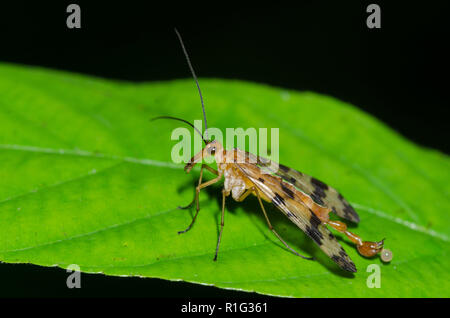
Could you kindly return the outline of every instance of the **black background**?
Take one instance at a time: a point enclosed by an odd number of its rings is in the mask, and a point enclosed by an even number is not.
[[[171,1],[166,7],[152,3],[115,2],[61,1],[53,3],[18,3],[0,6],[0,61],[34,65],[110,78],[140,82],[190,77],[189,71],[173,29],[177,27],[182,34],[197,73],[201,77],[233,78],[263,83],[298,90],[308,90],[333,96],[353,104],[380,119],[402,135],[421,145],[448,153],[448,114],[449,38],[449,7],[445,1],[414,2],[406,1],[298,1],[295,6],[281,4],[268,7],[259,3],[249,6],[239,3],[192,3],[181,5]],[[152,279],[122,278],[83,274],[81,290],[68,290],[65,284],[67,273],[61,269],[51,269],[30,265],[0,264],[0,296],[248,296],[252,294],[217,289],[210,287]],[[81,29],[67,29],[66,24],[66,6],[72,2],[81,6]],[[378,3],[381,8],[381,29],[368,29],[366,25],[366,8],[369,3]]]

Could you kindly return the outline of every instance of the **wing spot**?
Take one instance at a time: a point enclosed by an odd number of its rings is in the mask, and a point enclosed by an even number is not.
[[[345,270],[352,272],[357,272],[356,267],[353,262],[352,262],[341,256],[337,255],[332,255],[331,258],[334,262],[336,262],[339,266]]]
[[[315,215],[313,211],[310,210],[311,215],[310,220],[311,226],[317,229],[320,224],[322,223],[320,219]]]
[[[311,182],[316,188],[320,188],[324,190],[328,190],[328,185],[327,185],[321,181],[313,177],[311,177]]]
[[[272,203],[277,206],[284,205],[284,198],[282,197],[277,193],[275,193],[275,197],[272,199]]]
[[[344,206],[343,211],[346,217],[346,219],[352,220],[356,220],[357,223],[359,220],[359,218],[356,212],[347,202],[343,202],[344,204]]]
[[[294,214],[289,211],[288,210],[287,216],[290,218],[298,218],[294,215],[296,214]]]
[[[294,192],[283,184],[283,181],[281,184],[281,187],[284,192],[289,198],[294,199]]]
[[[306,227],[306,232],[319,246],[323,244],[322,239],[323,241],[323,236],[321,232],[319,232],[317,228],[314,228],[308,225]]]
[[[347,258],[347,254],[343,248],[341,246],[341,249],[339,253],[339,255],[345,258],[346,256]]]
[[[311,197],[314,201],[316,203],[323,206],[326,204],[324,202],[319,195],[318,197],[317,195],[315,192],[311,194]]]
[[[286,182],[291,184],[294,185],[296,184],[296,179],[293,177],[288,177],[284,175],[280,175],[282,179],[286,181]]]

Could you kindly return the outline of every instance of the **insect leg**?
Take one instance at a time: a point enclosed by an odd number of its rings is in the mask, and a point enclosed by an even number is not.
[[[258,191],[254,188],[256,187],[251,187],[252,191],[257,194],[256,195],[261,207],[270,230],[274,233],[277,237],[285,246],[287,248],[296,255],[305,259],[309,260],[313,260],[315,258],[309,257],[307,257],[300,254],[289,246],[281,237],[275,230],[272,225],[268,217],[264,207]],[[246,193],[243,194],[243,195],[244,196]]]
[[[196,201],[197,205],[196,212],[190,224],[185,230],[181,231],[178,232],[178,234],[184,233],[188,231],[191,228],[195,221],[199,211],[199,196],[200,190],[219,181],[222,177],[222,173],[217,172],[219,176],[215,178],[208,181],[204,183],[201,183],[201,176],[199,180],[199,184],[196,188],[196,192],[194,200]],[[215,169],[210,168],[213,170]]]
[[[191,207],[193,205],[197,198],[197,191],[195,191],[194,197],[192,201],[188,205],[184,206],[178,206],[179,209],[187,209]],[[203,163],[201,167],[200,174],[198,184],[199,185],[200,185],[202,180],[203,170],[205,165]]]
[[[205,168],[212,173],[216,175],[219,175],[218,171],[212,168],[205,164],[202,164],[200,172],[200,175],[198,185],[200,185],[202,180],[203,170]],[[192,202],[185,206],[178,206],[179,209],[187,209],[191,207],[194,203],[196,200],[197,196],[195,193]]]
[[[216,170],[205,164],[202,164],[202,166],[212,173],[216,175],[219,175],[219,172]]]
[[[241,202],[247,197],[254,191],[253,188],[249,188],[251,189],[247,189],[238,199],[238,200],[235,201],[240,202]]]
[[[359,253],[364,256],[368,257],[372,257],[381,251],[383,247],[384,239],[379,242],[362,241],[362,239],[357,235],[351,232],[347,231],[347,226],[345,223],[338,221],[329,221],[325,222],[338,231],[345,234],[356,246]]]
[[[219,247],[221,240],[224,224],[224,219],[225,203],[225,199],[227,195],[229,195],[230,194],[226,192],[224,188],[222,191],[222,205],[221,222],[221,226],[219,234],[219,236],[216,248],[215,256],[213,260],[216,261],[217,259],[217,258]]]

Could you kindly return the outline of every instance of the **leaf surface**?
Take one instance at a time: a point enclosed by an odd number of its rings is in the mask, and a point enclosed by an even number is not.
[[[190,203],[199,171],[195,169],[187,176],[182,165],[171,162],[171,149],[176,142],[170,139],[172,130],[180,123],[169,121],[149,122],[149,118],[161,115],[173,115],[191,121],[201,118],[201,109],[195,85],[191,79],[140,84],[107,80],[37,68],[0,63],[0,261],[66,267],[77,263],[83,272],[125,276],[157,277],[280,296],[309,297],[449,297],[449,247],[450,221],[448,217],[450,160],[442,153],[422,148],[406,140],[377,120],[348,104],[330,97],[308,92],[297,92],[241,81],[201,79],[209,125],[224,130],[228,127],[280,128],[280,162],[316,177],[338,189],[351,203],[360,215],[361,223],[350,229],[367,240],[386,239],[386,247],[394,252],[394,260],[384,265],[378,258],[368,259],[361,257],[347,239],[339,235],[341,243],[359,269],[355,275],[343,272],[321,252],[319,248],[274,208],[266,206],[274,227],[289,244],[302,253],[316,257],[318,261],[306,261],[287,251],[268,229],[254,196],[239,204],[228,199],[223,238],[217,263],[212,261],[218,236],[221,198],[220,183],[201,193],[201,212],[192,230],[182,235],[176,234],[190,223],[193,211],[177,210],[176,206]],[[371,263],[380,266],[381,288],[369,288],[367,283],[373,273],[365,271]]]

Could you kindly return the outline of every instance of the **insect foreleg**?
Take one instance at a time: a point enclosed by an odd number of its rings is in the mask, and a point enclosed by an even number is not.
[[[216,170],[205,164],[202,164],[202,168],[204,168],[211,172],[212,173],[218,176],[219,174],[220,173]]]
[[[384,241],[383,239],[379,242],[362,241],[362,239],[357,235],[351,232],[347,231],[347,226],[345,223],[338,221],[328,221],[326,223],[338,231],[345,234],[357,247],[358,252],[362,255],[368,257],[373,257],[382,250]]]
[[[270,221],[266,212],[259,193],[254,186],[251,189],[256,195],[260,205],[263,212],[269,228],[285,246],[287,248],[296,255],[305,259],[309,260],[313,260],[315,258],[309,257],[307,257],[300,254],[289,246],[274,229]],[[244,192],[243,196],[247,194],[245,193]]]
[[[205,164],[202,164],[200,172],[199,183],[198,181],[198,186],[200,185],[202,180],[203,170],[205,168],[212,173],[216,175],[219,175],[219,172]],[[187,209],[191,207],[194,203],[196,200],[197,196],[196,193],[198,192],[195,192],[193,200],[187,205],[185,206],[180,206],[177,208],[182,209]]]
[[[223,188],[222,193],[222,205],[221,222],[221,226],[219,234],[219,236],[216,248],[215,256],[213,260],[216,261],[221,240],[224,224],[224,219],[225,203],[225,199],[229,194]]]
[[[198,214],[200,208],[199,205],[199,196],[200,190],[208,186],[217,182],[222,178],[222,174],[215,170],[204,164],[203,163],[200,174],[199,183],[197,187],[196,186],[196,191],[195,195],[194,200],[190,205],[195,201],[196,203],[196,212],[190,224],[185,230],[181,231],[178,232],[178,234],[184,233],[188,231],[191,228],[195,221]],[[206,169],[218,175],[219,176],[215,178],[204,183],[201,183],[202,180],[203,168],[208,168]]]

